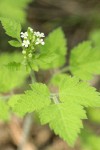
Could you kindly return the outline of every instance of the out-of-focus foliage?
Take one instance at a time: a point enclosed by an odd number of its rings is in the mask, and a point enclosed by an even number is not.
[[[82,135],[82,149],[80,150],[100,150],[100,136],[95,135],[95,134],[88,130],[83,131],[85,130],[83,130]]]
[[[55,75],[54,75],[51,80],[51,84],[56,85],[54,86],[59,86],[60,84],[59,80],[60,81],[63,79],[61,78],[66,78],[66,74],[64,73],[60,73]]]
[[[99,116],[100,112],[100,108],[92,108],[94,109],[90,108],[87,110],[87,114],[89,118],[89,120],[98,124],[100,124],[100,114]]]
[[[96,30],[92,32],[91,32],[89,36],[90,40],[92,40],[93,43],[95,47],[96,47],[100,48],[100,30]],[[100,52],[100,49],[99,50]]]
[[[99,47],[92,47],[92,43],[88,41],[87,41],[85,42],[84,42],[80,44],[74,48],[73,48],[71,52],[71,56],[70,60],[71,70],[72,74],[80,78],[80,79],[87,80],[88,80],[92,79],[93,75],[100,74],[100,49],[97,48]]]
[[[9,108],[7,104],[4,100],[0,98],[0,119],[6,121],[9,119]]]
[[[27,5],[33,0],[15,0],[17,1],[13,0],[0,0],[0,17],[8,17],[16,20],[23,24],[25,23],[26,19],[26,15],[25,10],[27,7]]]
[[[39,61],[40,68],[44,69],[55,68],[59,67],[63,65],[64,65],[64,64],[66,60],[65,56],[67,51],[66,42],[66,40],[63,32],[61,28],[58,28],[56,29],[48,35],[48,36],[45,40],[45,45],[40,47],[41,53],[41,55]]]
[[[24,67],[20,66],[20,69],[17,68],[18,69],[15,69],[16,67],[9,67],[9,64],[7,67],[6,65],[13,61],[13,62],[16,61],[16,63],[22,62],[22,54],[17,52],[15,53],[5,53],[1,54],[0,59],[0,92],[8,92],[12,90],[17,87],[21,86],[25,81],[26,77],[28,76],[28,72],[26,72]],[[15,68],[13,69],[11,68]]]

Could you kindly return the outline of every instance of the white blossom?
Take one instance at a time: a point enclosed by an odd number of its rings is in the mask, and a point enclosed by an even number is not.
[[[37,38],[36,42],[35,43],[37,46],[39,44],[44,45],[46,43],[42,40],[44,39]]]
[[[21,38],[27,39],[28,35],[28,33],[27,32],[23,33],[25,32],[21,32]]]
[[[38,30],[38,32],[34,32],[34,35],[41,38],[41,37],[45,37],[44,33],[40,33]]]
[[[40,37],[45,37],[44,33],[40,33]]]
[[[24,40],[22,44],[22,46],[23,46],[27,48],[28,47],[30,43],[29,40]]]
[[[40,32],[38,31],[39,32],[34,32],[34,35],[38,37],[40,36]]]

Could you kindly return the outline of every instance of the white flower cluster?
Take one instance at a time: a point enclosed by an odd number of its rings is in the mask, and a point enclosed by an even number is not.
[[[29,27],[28,29],[31,31],[29,32],[33,33],[33,34],[34,37],[35,35],[35,40],[33,40],[35,45],[40,45],[38,44],[44,45],[45,43],[43,39],[41,39],[45,37],[44,33],[40,33],[38,30],[38,32],[34,32],[34,33],[33,32],[33,29]],[[30,44],[30,42],[28,38],[29,34],[28,36],[28,32],[23,33],[25,32],[21,32],[21,38],[23,38],[24,39],[22,45],[23,47],[27,48]]]
[[[22,52],[24,56],[24,58],[27,58],[27,56],[31,58],[32,56],[32,52],[33,54],[32,50],[34,50],[36,46],[41,44],[42,45],[46,44],[45,43],[43,39],[45,37],[44,33],[40,33],[39,31],[37,32],[33,32],[33,29],[29,27],[28,28],[27,32],[21,32],[21,38],[23,39],[22,44],[22,46],[24,50]]]
[[[38,32],[34,32],[34,34],[37,38],[35,44],[38,45],[39,44],[44,45],[45,44],[43,40],[44,39],[40,39],[44,37],[45,37],[44,33],[40,33],[38,30]]]
[[[41,38],[46,36],[43,34],[45,33],[41,33],[38,31],[39,32],[34,32],[34,35]]]

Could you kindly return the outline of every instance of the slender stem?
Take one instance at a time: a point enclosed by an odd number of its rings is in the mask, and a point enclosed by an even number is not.
[[[63,68],[56,72],[54,75],[65,72],[70,70],[70,66],[67,66]]]
[[[53,98],[54,103],[57,104],[59,103],[59,101],[57,97],[55,95]]]
[[[36,78],[34,72],[32,70],[30,75],[32,83],[36,82]]]
[[[31,114],[27,114],[24,121],[23,130],[22,139],[19,145],[17,150],[23,150],[23,146],[24,147],[26,142],[27,142],[29,135],[31,127],[33,123],[33,115],[34,117],[33,113],[29,113]],[[30,75],[32,83],[36,82],[35,74],[34,73],[30,64],[31,63],[28,63],[31,70],[31,74]]]
[[[70,66],[67,66],[65,67],[58,72],[62,73],[70,70]]]
[[[29,135],[31,127],[33,123],[33,114],[28,114],[25,119],[24,121],[23,130],[22,138],[17,150],[23,150],[23,147],[25,147],[25,145],[28,140]]]

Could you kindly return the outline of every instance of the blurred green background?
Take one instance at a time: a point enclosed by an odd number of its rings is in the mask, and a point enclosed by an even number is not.
[[[29,26],[31,26],[34,30],[38,30],[44,32],[46,35],[51,31],[57,27],[61,26],[63,29],[67,39],[68,43],[68,50],[70,55],[70,49],[78,43],[85,40],[89,39],[96,40],[96,42],[100,43],[100,1],[98,0],[15,0],[17,1],[11,0],[0,0],[0,17],[6,17],[14,19],[20,22],[24,30]],[[33,150],[37,149],[44,150],[100,150],[100,109],[96,109],[91,109],[87,110],[87,113],[89,117],[89,121],[84,122],[85,129],[82,131],[81,138],[79,138],[74,148],[73,149],[68,147],[67,144],[54,135],[55,134],[51,135],[51,131],[47,130],[47,127],[38,127],[41,130],[37,131],[37,127],[33,129],[31,130],[36,130],[37,132],[35,136],[37,137],[39,136],[40,143],[41,146],[32,148]],[[9,131],[9,125],[5,123],[0,123],[0,150],[13,150],[17,149],[16,143],[13,138],[9,140],[9,134],[8,129]],[[4,31],[0,23],[0,55],[4,52],[8,52],[6,53],[21,51],[20,49],[15,49],[11,47],[8,43],[9,37],[5,35]],[[99,77],[97,77],[97,81],[94,85],[97,89],[98,91],[100,88],[100,81]],[[38,140],[33,138],[35,137],[31,135],[30,140],[30,141],[34,141],[38,143]],[[2,57],[0,57],[0,64],[1,66],[2,62],[7,60],[2,60]],[[10,124],[10,126],[14,124],[13,120]],[[7,129],[6,136],[4,130],[4,129],[6,129],[5,132]],[[42,139],[44,139],[45,137],[45,142],[43,143]],[[26,147],[25,150],[31,150]],[[11,57],[15,57],[12,54]],[[0,73],[2,77],[2,72],[0,72]],[[42,135],[39,135],[38,134],[38,133]]]

